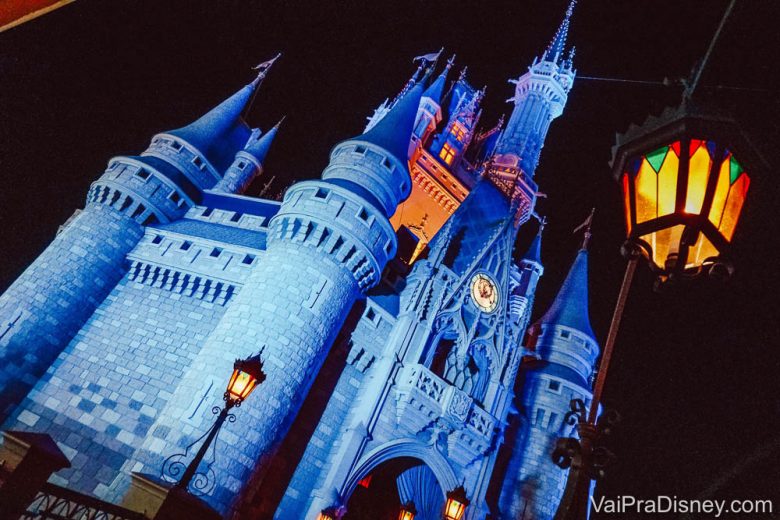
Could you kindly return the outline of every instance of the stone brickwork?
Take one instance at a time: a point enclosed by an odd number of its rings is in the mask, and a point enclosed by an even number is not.
[[[0,420],[7,416],[32,387],[118,281],[124,272],[126,256],[142,235],[142,228],[132,219],[105,205],[90,205],[76,216],[0,298]]]

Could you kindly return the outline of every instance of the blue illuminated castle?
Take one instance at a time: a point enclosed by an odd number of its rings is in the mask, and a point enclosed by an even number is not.
[[[470,500],[467,519],[552,518],[567,476],[549,457],[556,438],[574,435],[563,419],[572,398],[590,399],[590,378],[599,349],[588,319],[587,250],[580,250],[554,302],[528,333],[535,289],[543,273],[540,231],[527,253],[515,254],[517,232],[533,216],[538,187],[533,177],[550,123],[562,113],[575,76],[572,50],[566,46],[571,7],[549,46],[514,83],[512,116],[494,126],[481,124],[482,89],[429,56],[399,93],[378,107],[364,132],[335,146],[321,177],[291,185],[280,202],[241,195],[262,170],[279,125],[263,133],[242,119],[266,72],[190,125],[155,135],[143,154],[111,158],[104,174],[91,185],[84,209],[76,211],[45,250],[0,298],[0,415],[4,428],[50,433],[73,464],[54,477],[58,483],[118,503],[136,474],[158,474],[165,458],[180,451],[209,427],[234,360],[261,352],[268,378],[220,433],[213,465],[215,487],[204,498],[216,509],[255,518],[312,519],[325,507],[341,508],[349,519],[373,493],[395,494],[398,503],[415,502],[419,520],[439,519],[446,493],[462,484]]]

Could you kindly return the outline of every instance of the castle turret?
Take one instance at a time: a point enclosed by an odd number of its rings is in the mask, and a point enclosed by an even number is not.
[[[573,50],[565,57],[564,53],[569,25],[576,0],[572,0],[567,9],[564,19],[548,47],[540,57],[535,59],[526,73],[516,80],[510,80],[515,86],[515,94],[510,100],[515,106],[504,131],[496,146],[489,175],[509,193],[535,188],[532,179],[539,161],[541,150],[552,120],[561,115],[576,74],[572,64]]]
[[[156,472],[164,459],[201,434],[212,423],[211,405],[220,401],[222,391],[205,383],[213,377],[230,373],[234,359],[247,357],[262,348],[267,375],[257,399],[250,399],[239,409],[240,420],[230,426],[233,442],[222,444],[213,469],[217,474],[215,491],[206,500],[224,512],[235,498],[262,455],[272,453],[294,419],[354,301],[379,281],[383,268],[396,251],[396,237],[388,219],[411,190],[406,155],[423,87],[419,83],[400,98],[383,118],[363,134],[336,145],[321,179],[296,183],[286,193],[280,209],[270,223],[266,251],[253,268],[240,291],[210,336],[159,418],[151,435],[127,467]],[[114,483],[116,494],[120,496],[127,481]]]
[[[126,256],[142,237],[144,225],[158,222],[165,223],[178,219],[199,200],[201,191],[212,187],[220,179],[225,157],[233,157],[245,144],[251,132],[240,117],[264,73],[258,78],[192,124],[181,129],[156,135],[147,150],[139,156],[119,156],[111,159],[105,172],[90,188],[84,209],[77,211],[62,227],[53,241],[0,298],[0,420],[5,418],[47,369],[126,271]]]
[[[236,154],[233,162],[227,170],[224,176],[217,184],[214,189],[222,192],[239,194],[244,193],[254,179],[262,174],[265,158],[277,133],[282,121],[280,121],[265,134],[259,135],[252,135],[244,148]]]
[[[561,288],[549,309],[534,326],[536,360],[526,359],[521,366],[518,385],[522,388],[517,398],[517,405],[520,415],[520,427],[515,440],[499,499],[499,518],[509,520],[528,518],[543,520],[552,518],[561,499],[567,474],[552,462],[551,454],[557,438],[576,435],[572,427],[563,421],[571,400],[577,398],[587,402],[592,398],[590,380],[599,350],[590,322],[588,310],[588,253],[584,246],[579,252]]]
[[[413,139],[420,142],[425,142],[429,135],[433,133],[442,119],[442,115],[441,100],[444,92],[447,76],[454,62],[455,56],[453,55],[448,61],[445,67],[423,94],[417,114]]]

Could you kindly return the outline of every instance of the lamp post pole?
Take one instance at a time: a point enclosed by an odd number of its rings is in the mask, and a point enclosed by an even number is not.
[[[230,415],[230,411],[236,404],[236,402],[228,398],[225,405],[220,412],[217,419],[210,429],[206,438],[193,459],[187,467],[181,478],[174,487],[179,489],[186,490],[190,483],[205,455],[208,449],[224,423]]]

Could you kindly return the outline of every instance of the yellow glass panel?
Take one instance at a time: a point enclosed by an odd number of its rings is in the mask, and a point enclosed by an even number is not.
[[[717,256],[719,253],[713,244],[701,233],[695,245],[690,248],[686,265],[687,268],[699,266],[708,258]]]
[[[720,224],[729,190],[729,183],[730,175],[729,168],[730,162],[727,157],[722,164],[718,176],[717,184],[708,218],[711,223],[717,228]]]
[[[656,218],[657,214],[657,175],[646,159],[643,159],[638,173],[635,179],[636,205],[636,220],[638,224]]]
[[[677,189],[677,177],[678,173],[679,159],[675,153],[667,153],[664,161],[658,173],[658,203],[657,216],[661,216],[674,213]]]
[[[229,389],[230,393],[236,398],[245,398],[245,393],[252,380],[251,376],[247,372],[240,371]]]
[[[622,184],[624,196],[625,211],[626,223],[627,234],[630,234],[631,230],[631,215],[630,198],[629,177],[628,173],[624,173],[622,180]]]
[[[730,241],[733,235],[749,186],[750,180],[746,173],[742,173],[732,186],[729,191],[722,220],[719,229],[724,238]]]
[[[696,214],[700,213],[704,199],[711,162],[710,156],[705,146],[700,146],[695,149],[693,154],[690,158],[688,183],[685,207],[685,212],[691,214]]]
[[[677,253],[681,236],[684,228],[684,225],[677,225],[670,228],[666,228],[650,234],[640,237],[644,240],[651,246],[653,254],[651,260],[659,267],[663,268],[670,253]]]

